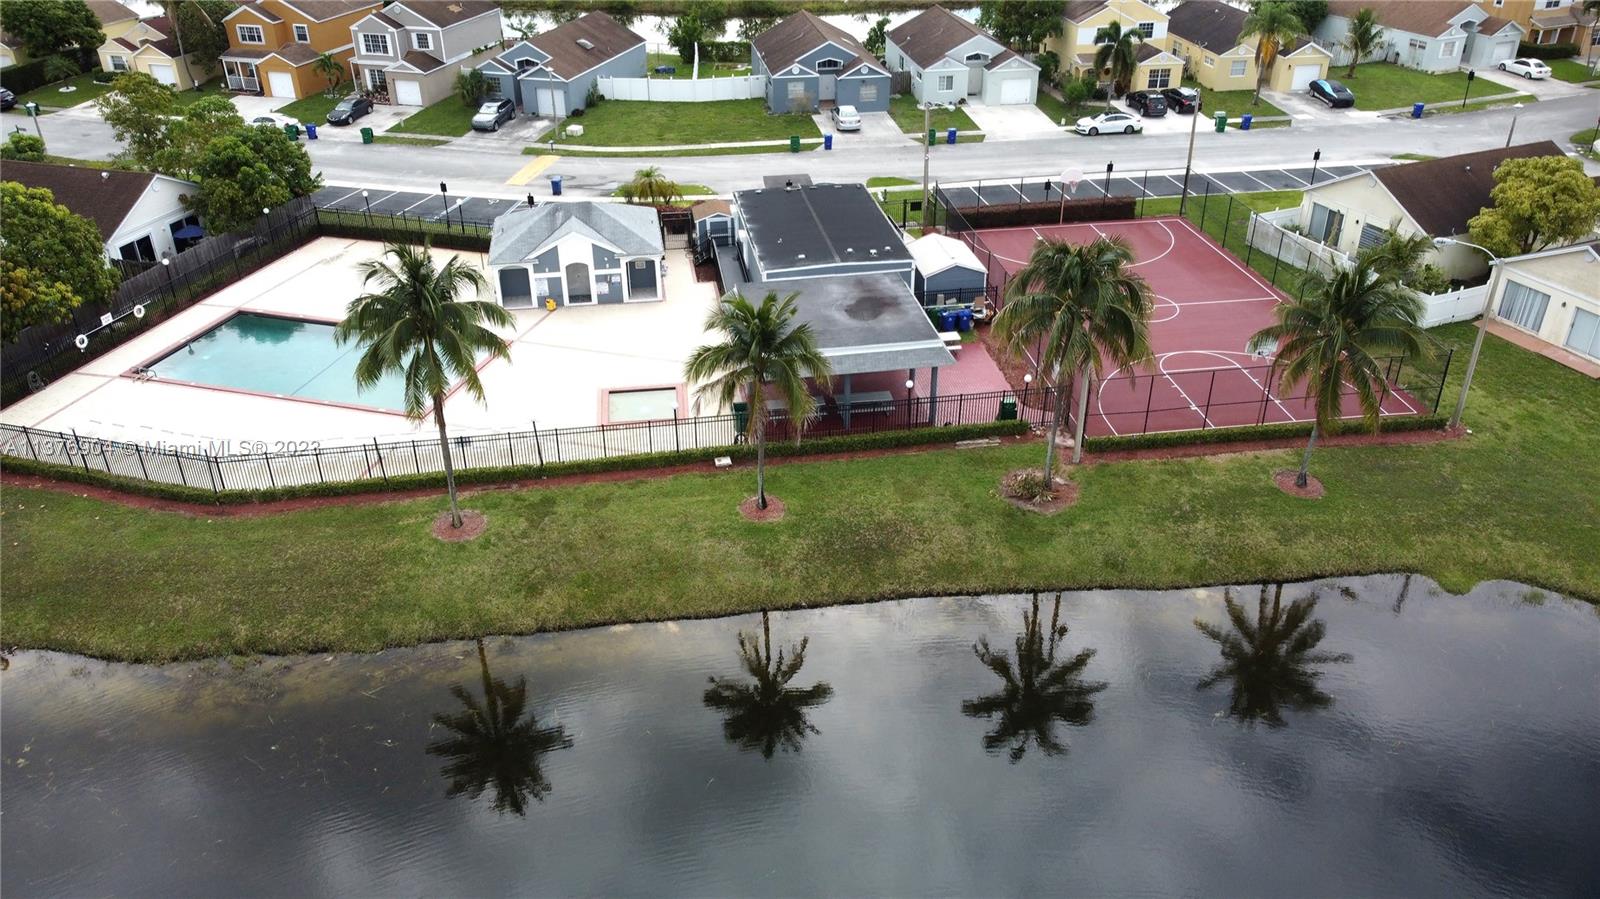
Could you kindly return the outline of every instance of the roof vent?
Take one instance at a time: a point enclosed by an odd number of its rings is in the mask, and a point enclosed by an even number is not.
[[[577,45],[586,50],[593,50],[595,46],[591,41],[585,38],[578,38],[575,42]]]
[[[459,13],[464,9],[459,3],[453,3],[445,7],[447,10],[453,13]]]
[[[879,252],[874,248],[869,251],[870,256],[876,258]]]
[[[797,189],[792,179],[788,179],[790,180],[786,180],[784,189],[787,191],[791,191]]]
[[[805,253],[801,253],[796,256],[796,260],[804,260],[807,258]]]

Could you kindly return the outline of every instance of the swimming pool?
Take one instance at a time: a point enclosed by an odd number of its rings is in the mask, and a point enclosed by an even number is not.
[[[353,373],[362,349],[355,343],[336,344],[333,324],[245,312],[237,314],[147,366],[158,378],[302,399],[359,405],[397,411],[404,410],[403,386],[400,377],[391,374],[370,389],[358,390]]]

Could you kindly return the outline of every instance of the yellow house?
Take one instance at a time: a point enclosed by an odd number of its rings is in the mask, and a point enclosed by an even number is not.
[[[1532,44],[1573,44],[1577,46],[1579,55],[1585,54],[1590,46],[1600,46],[1600,28],[1596,28],[1596,17],[1583,11],[1581,0],[1474,0],[1478,6],[1491,16],[1511,21],[1523,26],[1527,33],[1525,40]]]
[[[1490,324],[1502,324],[1532,337],[1546,346],[1539,352],[1593,377],[1600,377],[1600,269],[1600,244],[1594,241],[1501,259],[1501,271],[1487,306],[1495,312]]]
[[[1203,88],[1219,91],[1254,90],[1258,75],[1255,55],[1258,42],[1256,38],[1238,39],[1246,18],[1245,11],[1215,0],[1188,0],[1172,10],[1168,17],[1173,53],[1184,60],[1186,70]],[[1303,36],[1289,46],[1282,48],[1269,73],[1266,86],[1272,90],[1292,93],[1305,90],[1313,80],[1325,78],[1332,60],[1330,52]]]
[[[1064,4],[1061,34],[1047,39],[1041,47],[1056,53],[1064,68],[1074,75],[1092,71],[1096,49],[1095,36],[1099,29],[1116,21],[1125,30],[1138,32],[1142,38],[1138,52],[1138,62],[1130,90],[1157,89],[1178,85],[1181,81],[1182,60],[1171,52],[1171,40],[1168,28],[1168,16],[1154,7],[1139,0],[1072,0]],[[1100,72],[1100,80],[1107,81],[1109,73]]]
[[[223,19],[229,39],[229,49],[220,57],[229,90],[261,94],[287,101],[309,96],[326,89],[331,81],[314,66],[324,52],[340,62],[346,79],[350,78],[350,59],[354,55],[351,26],[382,7],[380,0],[248,0]]]
[[[137,13],[116,0],[86,0],[86,4],[100,23],[102,33],[107,40],[121,36],[139,24],[140,19]],[[11,35],[0,31],[0,68],[29,61],[30,57],[20,40]]]
[[[206,70],[198,56],[191,52],[186,59],[180,57],[170,20],[164,16],[141,20],[118,36],[111,38],[98,49],[101,70],[114,73],[142,72],[178,90],[187,90],[206,79]]]

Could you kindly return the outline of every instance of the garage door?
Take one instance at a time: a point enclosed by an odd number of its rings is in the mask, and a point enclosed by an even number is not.
[[[1315,64],[1309,65],[1298,65],[1293,68],[1291,90],[1297,91],[1309,88],[1310,83],[1319,77],[1320,66]]]
[[[419,82],[402,80],[393,81],[395,102],[399,105],[422,106],[422,96]]]
[[[171,86],[176,86],[175,69],[173,65],[167,64],[150,64],[149,71],[152,77],[156,79],[159,83]]]
[[[286,72],[268,72],[268,84],[271,95],[276,98],[295,99],[297,96],[292,75]]]
[[[546,117],[560,118],[566,116],[565,97],[563,91],[550,89],[540,89],[535,92],[538,115]]]
[[[1008,79],[1002,82],[999,101],[1003,105],[1027,104],[1031,102],[1029,87],[1032,79],[1026,77]]]

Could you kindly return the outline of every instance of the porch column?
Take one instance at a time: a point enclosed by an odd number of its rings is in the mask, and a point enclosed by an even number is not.
[[[840,412],[843,425],[846,430],[850,429],[851,415],[851,390],[852,376],[846,373],[843,377],[843,401],[840,405]]]
[[[933,426],[936,421],[936,411],[938,392],[938,367],[930,367],[929,410],[928,422],[929,426]]]

